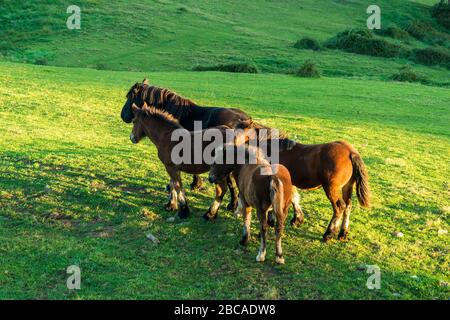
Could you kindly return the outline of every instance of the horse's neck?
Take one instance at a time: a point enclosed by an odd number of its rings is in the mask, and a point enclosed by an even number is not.
[[[145,128],[147,136],[148,136],[153,143],[157,146],[162,143],[163,143],[168,140],[166,138],[168,134],[172,134],[172,132],[177,128],[175,128],[171,125],[157,120],[157,119],[150,118],[145,124]]]

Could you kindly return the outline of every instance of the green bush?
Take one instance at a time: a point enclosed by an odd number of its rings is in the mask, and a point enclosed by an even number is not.
[[[320,72],[318,68],[315,63],[309,60],[307,60],[297,71],[296,69],[295,75],[301,77],[315,78],[319,78],[320,76]]]
[[[303,37],[303,38],[297,41],[294,45],[295,48],[300,49],[307,49],[317,51],[321,50],[321,46],[319,42],[316,40],[312,38],[307,37]]]
[[[223,72],[242,73],[259,73],[259,70],[256,65],[249,63],[235,63],[233,64],[222,64],[211,66],[197,66],[193,68],[193,71],[219,71]]]
[[[418,75],[410,66],[406,66],[402,68],[401,68],[398,73],[394,74],[392,78],[394,81],[409,82],[417,82],[422,80],[422,78],[418,76]]]
[[[390,26],[384,29],[381,29],[376,32],[381,35],[390,37],[394,39],[406,39],[410,38],[410,37],[409,33],[402,29],[397,26],[393,25],[395,26]]]
[[[402,55],[405,50],[400,46],[389,42],[383,39],[376,38],[371,31],[363,29],[364,30],[349,30],[339,33],[333,38],[326,42],[326,46],[330,48],[338,49],[359,54],[382,57],[394,57]]]
[[[448,0],[441,0],[441,1],[432,7],[432,12],[431,10],[432,15],[437,21],[438,23],[448,29],[450,29],[450,4]]]
[[[48,61],[44,58],[39,58],[35,60],[34,63],[36,65],[48,65]]]
[[[450,69],[450,54],[448,50],[444,48],[438,47],[429,47],[431,48],[419,49],[414,49],[412,58],[415,62],[426,65],[443,65]]]
[[[406,27],[405,29],[410,35],[419,40],[434,45],[445,45],[450,39],[449,35],[445,33],[439,31],[434,28],[430,23],[418,21],[411,21]]]

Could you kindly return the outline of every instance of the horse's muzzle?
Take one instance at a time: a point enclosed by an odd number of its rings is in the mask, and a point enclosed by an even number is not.
[[[136,144],[137,142],[134,135],[133,134],[132,132],[130,135],[130,139],[133,144]]]

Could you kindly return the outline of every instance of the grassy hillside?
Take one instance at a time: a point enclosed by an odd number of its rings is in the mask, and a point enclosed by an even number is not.
[[[448,89],[420,85],[326,78],[311,80],[284,75],[245,75],[220,73],[166,72],[145,73],[100,71],[0,63],[0,258],[0,298],[157,298],[233,298],[314,299],[337,298],[381,299],[448,298],[450,292],[443,282],[449,282],[448,234],[441,232],[449,229],[450,119]],[[286,266],[274,266],[274,236],[271,230],[267,262],[261,265],[255,262],[258,244],[254,238],[246,251],[238,246],[242,221],[221,210],[217,223],[206,223],[200,218],[210,204],[213,189],[209,184],[205,192],[187,192],[193,213],[186,221],[167,222],[172,215],[164,211],[166,175],[162,166],[156,159],[155,148],[147,142],[134,146],[128,140],[131,127],[121,122],[119,114],[128,85],[148,75],[153,83],[171,88],[201,103],[239,107],[266,124],[283,129],[300,141],[313,144],[342,138],[352,142],[361,153],[368,167],[374,196],[374,209],[363,210],[355,203],[349,242],[324,244],[320,240],[331,215],[331,208],[322,191],[302,192],[302,204],[307,214],[306,224],[300,229],[287,228],[284,240]],[[67,266],[78,263],[82,270],[82,290],[74,292],[65,287]],[[367,274],[363,265],[373,265],[381,267],[381,289],[371,291],[366,288]],[[155,246],[144,237],[150,231],[162,241]],[[404,232],[404,238],[393,237],[392,232]]]
[[[395,72],[410,61],[403,58],[376,58],[333,50],[315,51],[294,49],[293,44],[302,37],[307,36],[322,42],[349,28],[365,28],[367,19],[366,8],[373,2],[361,0],[328,0],[319,2],[314,0],[287,0],[282,2],[273,0],[223,1],[197,1],[146,0],[131,4],[127,1],[77,1],[82,11],[81,30],[67,30],[65,23],[67,17],[66,8],[71,2],[60,0],[48,0],[20,2],[4,0],[0,12],[0,57],[12,61],[75,67],[87,67],[99,69],[139,71],[171,71],[190,70],[197,66],[207,66],[222,63],[253,62],[264,72],[287,73],[296,68],[307,59],[315,60],[326,76],[390,79]],[[429,23],[439,29],[429,12],[430,6],[438,1],[381,0],[376,2],[382,8],[382,23],[384,27],[394,24],[401,26],[415,20]],[[448,83],[448,70],[441,67],[429,67],[413,64],[415,70],[437,84]],[[430,46],[412,38],[402,43],[409,48],[420,48]]]

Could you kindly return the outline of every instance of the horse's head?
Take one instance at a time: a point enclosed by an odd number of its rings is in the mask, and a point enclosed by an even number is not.
[[[145,113],[149,113],[149,109],[145,103],[144,104],[140,109],[136,104],[132,103],[131,110],[132,110],[133,118],[132,120],[133,124],[132,133],[131,131],[130,138],[131,142],[135,144],[139,143],[146,135],[144,128],[144,121]]]
[[[142,92],[148,85],[148,80],[144,79],[143,83],[136,83],[131,87],[126,96],[127,99],[122,109],[121,113],[121,117],[123,121],[127,123],[131,123],[133,119],[134,115],[132,109],[133,104],[137,105],[139,108],[143,106],[144,102],[142,98]]]

